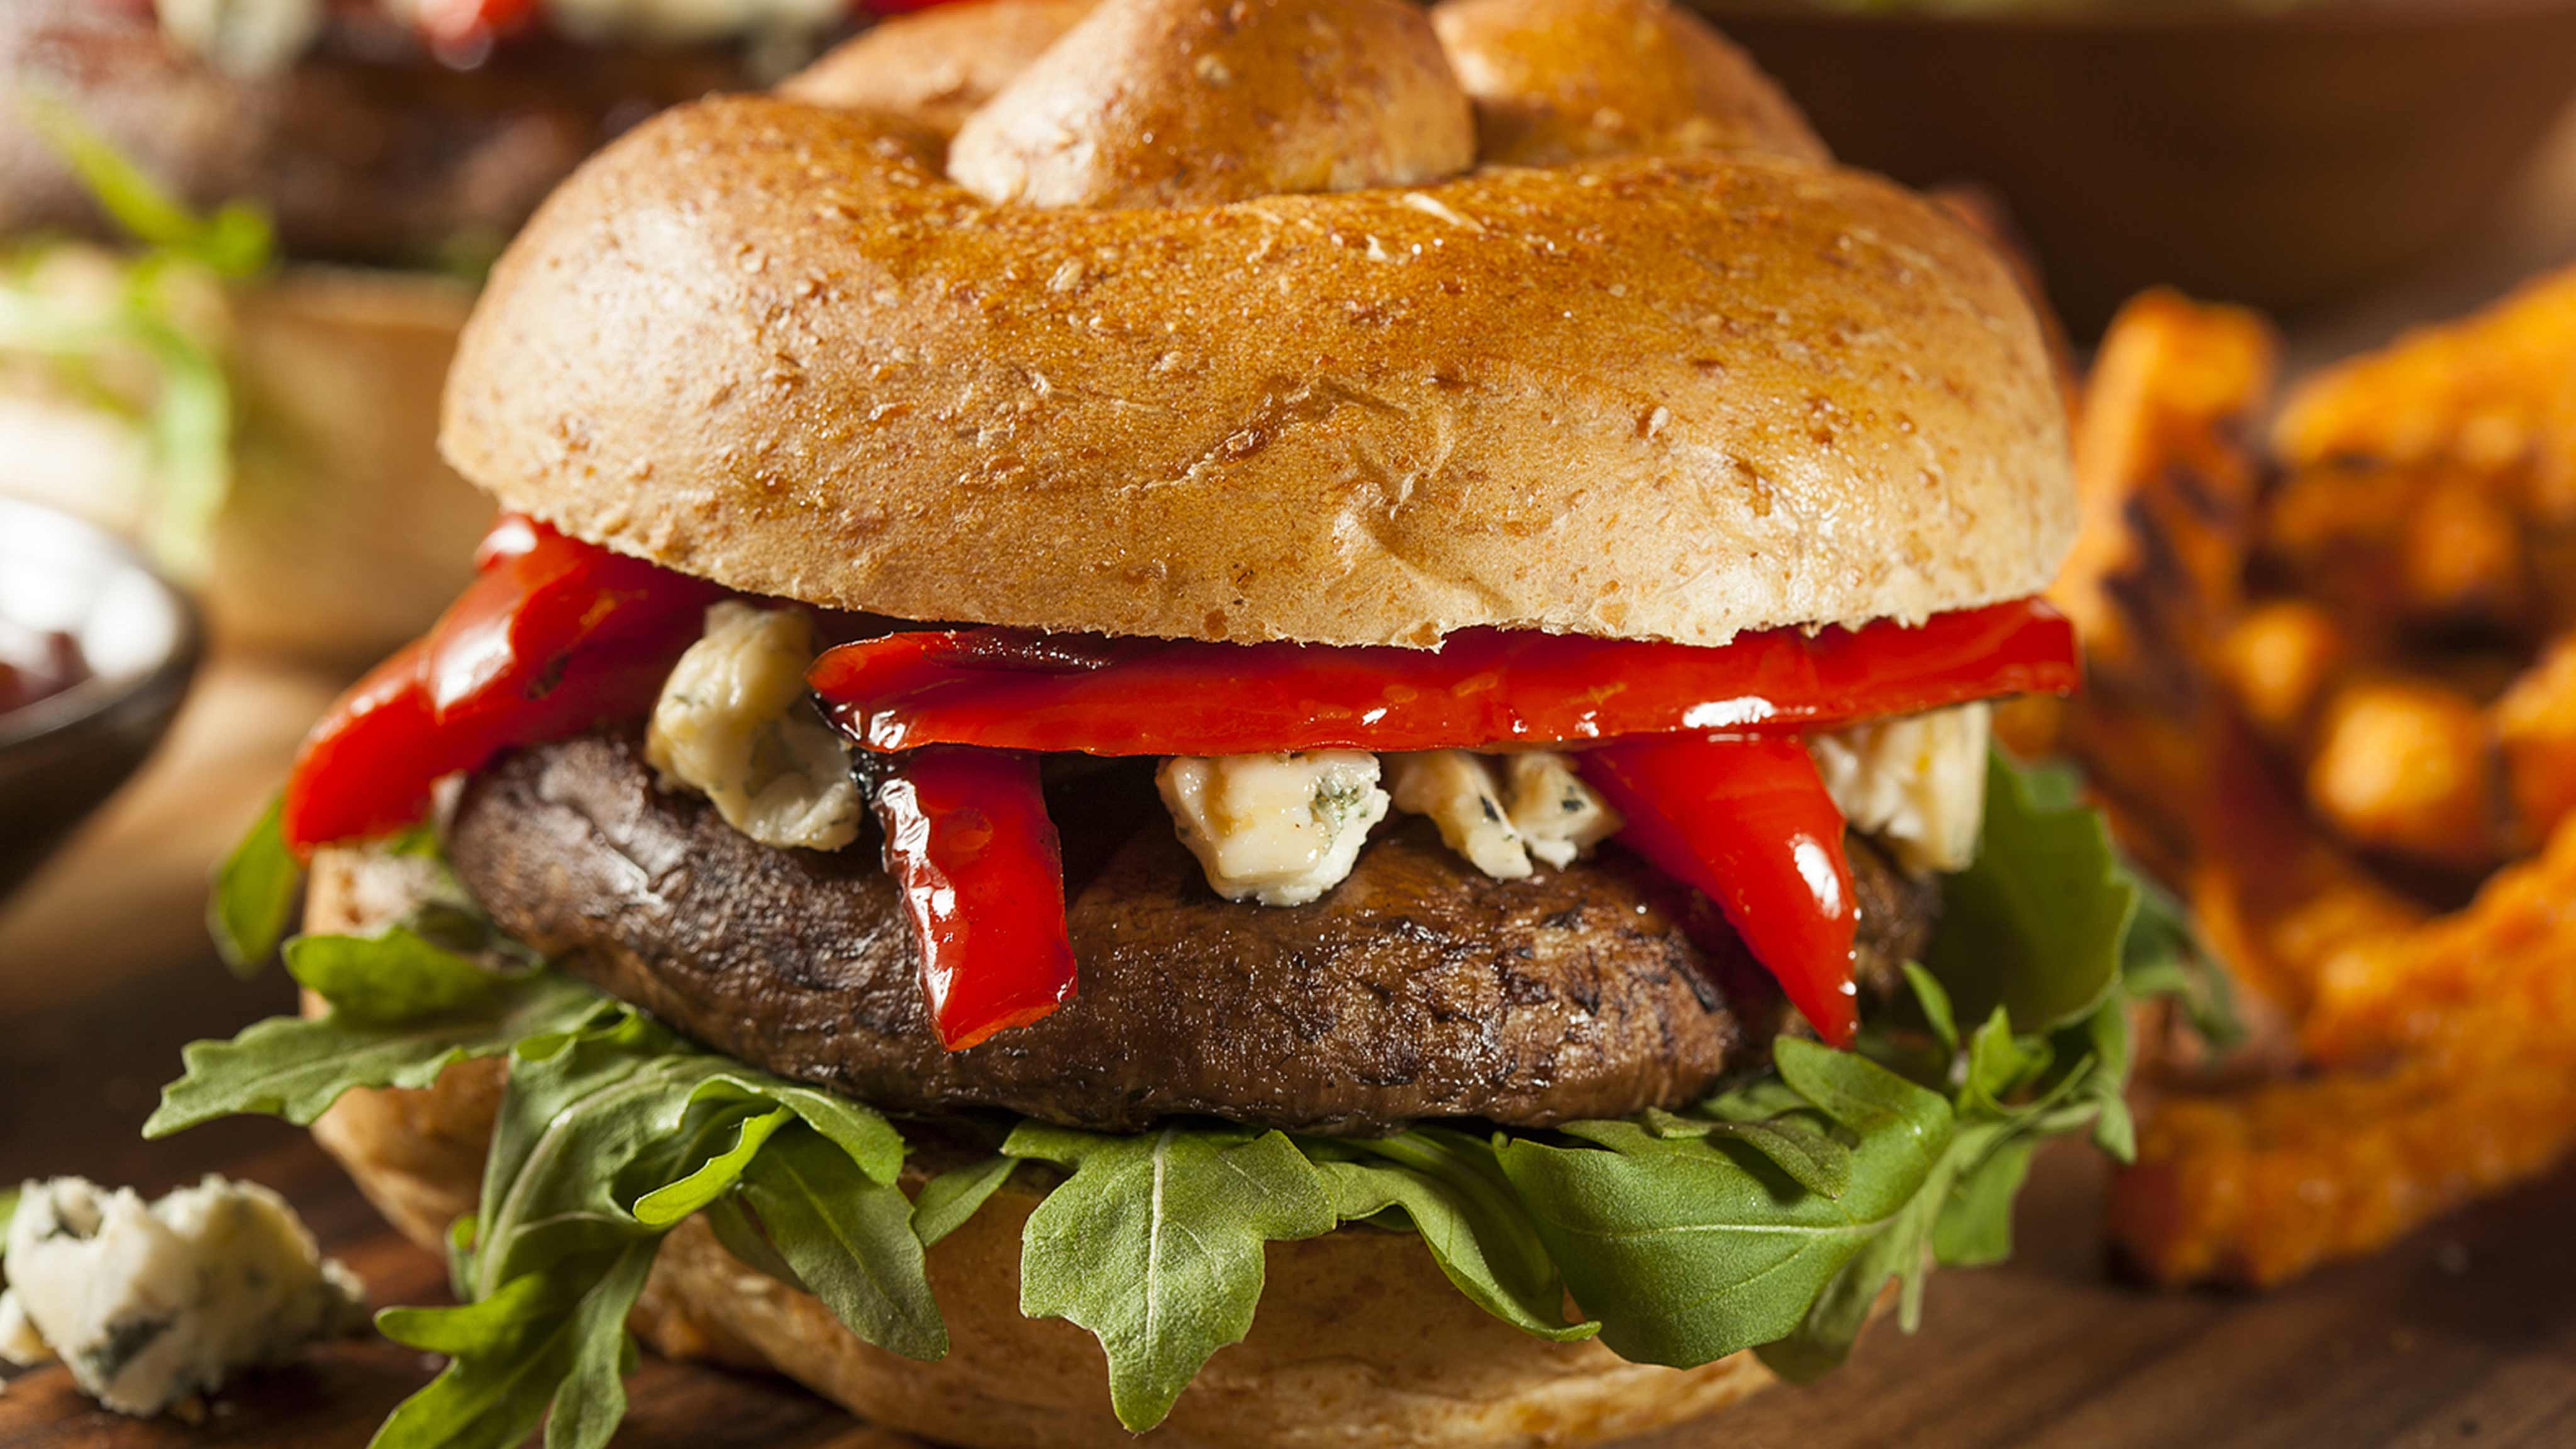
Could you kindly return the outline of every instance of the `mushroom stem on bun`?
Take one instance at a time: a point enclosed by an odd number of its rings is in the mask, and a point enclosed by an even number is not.
[[[452,1247],[463,1308],[390,1313],[386,1331],[451,1361],[393,1420],[401,1442],[606,1441],[628,1324],[661,1350],[776,1367],[889,1427],[967,1445],[1580,1443],[1653,1429],[1838,1362],[1883,1301],[1914,1322],[1927,1267],[1997,1260],[2031,1152],[2068,1133],[2126,1152],[2130,986],[2173,933],[2131,931],[2143,897],[2066,783],[1989,756],[1988,703],[2077,685],[2071,632],[2040,602],[2074,520],[2062,413],[2039,326],[2007,267],[1935,204],[1829,163],[1789,106],[1721,39],[1661,0],[996,1],[883,25],[769,97],[705,101],[643,125],[558,190],[496,270],[448,381],[445,452],[508,510],[437,628],[366,678],[310,736],[278,810],[227,868],[214,914],[229,955],[255,961],[282,935],[299,864],[314,873],[305,933],[284,947],[310,1013],[192,1048],[152,1130],[253,1110],[311,1124],[406,1233]]]

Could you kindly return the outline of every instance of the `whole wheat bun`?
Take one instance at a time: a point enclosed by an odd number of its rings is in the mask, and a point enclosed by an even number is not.
[[[1832,167],[1788,105],[1725,43],[1663,0],[1452,0],[1425,17],[1378,0],[1105,0],[1096,8],[1002,0],[880,27],[777,96],[716,100],[664,114],[599,155],[555,195],[496,270],[450,374],[441,445],[468,479],[580,536],[750,591],[895,616],[1205,639],[1419,644],[1479,624],[1718,644],[1744,629],[1921,617],[2039,591],[2073,530],[2064,423],[2039,325],[2007,266],[1944,210],[1881,179]],[[1487,153],[1457,145],[1470,109]]]
[[[1141,1438],[1120,1427],[1110,1409],[1104,1356],[1088,1333],[1064,1321],[1024,1319],[1017,1308],[1020,1228],[1042,1195],[1014,1178],[970,1221],[928,1250],[928,1272],[952,1341],[946,1358],[923,1364],[872,1347],[854,1337],[816,1300],[742,1264],[695,1218],[665,1240],[632,1326],[659,1353],[780,1372],[880,1426],[973,1449],[1108,1449],[1137,1444],[1263,1449],[1321,1446],[1500,1446],[1585,1444],[1633,1436],[1709,1413],[1769,1384],[1769,1374],[1745,1352],[1690,1371],[1628,1363],[1596,1343],[1554,1344],[1524,1335],[1477,1309],[1443,1278],[1417,1237],[1357,1227],[1266,1249],[1266,1288],[1248,1338],[1210,1359],[1161,1427]],[[496,1060],[459,1063],[424,1090],[351,1092],[312,1129],[389,1221],[424,1250],[443,1251],[448,1224],[474,1209],[503,1076]],[[403,914],[426,878],[418,860],[336,850],[315,860],[305,923],[314,932],[364,931]]]

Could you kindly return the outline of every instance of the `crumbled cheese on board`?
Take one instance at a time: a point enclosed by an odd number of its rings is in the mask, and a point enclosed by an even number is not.
[[[364,1286],[343,1264],[321,1258],[314,1240],[284,1200],[266,1187],[211,1177],[148,1203],[130,1189],[110,1191],[76,1177],[26,1183],[9,1230],[5,1265],[10,1287],[0,1295],[0,1356],[25,1366],[60,1358],[81,1390],[119,1413],[151,1417],[213,1392],[238,1369],[283,1361],[314,1340],[353,1331],[366,1322]]]

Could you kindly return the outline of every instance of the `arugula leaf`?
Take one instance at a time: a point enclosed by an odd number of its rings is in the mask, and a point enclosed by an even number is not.
[[[1901,968],[1913,996],[1946,1056],[1955,1057],[1960,1049],[1961,1042],[1956,1023],[1955,1009],[1946,991],[1931,973],[1918,963],[1910,960],[1903,963]]]
[[[306,935],[287,942],[283,954],[288,973],[301,985],[323,997],[338,1016],[357,1024],[397,1024],[471,1009],[501,987],[508,979],[427,939],[407,926],[396,925],[370,936]]]
[[[1912,1286],[1920,1283],[1923,1272],[1922,1245],[1927,1202],[1937,1202],[1941,1170],[1937,1168],[1926,1190],[1916,1193],[1836,1271],[1790,1333],[1755,1348],[1761,1362],[1785,1380],[1807,1383],[1840,1365],[1847,1357],[1889,1277],[1902,1277]]]
[[[769,1136],[799,1120],[839,1148],[863,1175],[890,1186],[899,1176],[906,1149],[901,1138],[884,1118],[871,1110],[765,1074],[733,1070],[730,1062],[709,1057],[711,1069],[690,1088],[678,1120],[664,1135],[689,1146],[659,1165],[648,1161],[646,1177],[660,1186],[638,1186],[637,1218],[650,1226],[668,1226],[710,1205],[734,1187]],[[733,1145],[719,1150],[701,1145],[729,1139]]]
[[[2119,1163],[2134,1159],[2136,1128],[2124,1094],[2133,1056],[2133,1029],[2126,993],[2116,989],[2089,1018],[2058,1033],[2060,1053],[2080,1051],[2090,1069],[2070,1079],[2068,1101],[2051,1117],[2036,1125],[2042,1131],[2070,1130],[2090,1117],[2096,1147]]]
[[[1264,1243],[1323,1235],[1339,1221],[1331,1187],[1313,1163],[1283,1133],[1170,1127],[1140,1136],[1109,1137],[1023,1121],[1001,1149],[1010,1157],[1053,1161],[1072,1172],[1031,1214],[1023,1235],[1021,1309],[1026,1316],[1066,1318],[1096,1335],[1108,1358],[1112,1404],[1123,1425],[1140,1432],[1159,1423],[1207,1357],[1247,1333],[1264,1283]]]
[[[393,1341],[446,1357],[517,1348],[536,1336],[545,1320],[557,1315],[573,1295],[566,1294],[560,1281],[547,1275],[529,1275],[482,1299],[444,1308],[393,1307],[380,1310],[374,1319],[379,1332]]]
[[[549,1444],[603,1444],[624,1410],[618,1379],[632,1348],[615,1324],[663,1232],[697,1212],[743,1263],[820,1297],[858,1334],[901,1353],[933,1357],[946,1347],[923,1250],[968,1220],[1026,1159],[1067,1170],[1022,1230],[1022,1312],[1072,1320],[1102,1342],[1120,1420],[1139,1432],[1160,1422],[1210,1355],[1247,1332],[1263,1285],[1266,1243],[1323,1234],[1342,1221],[1416,1234],[1458,1292],[1523,1331],[1562,1341],[1593,1335],[1632,1360],[1689,1365],[1755,1346],[1780,1373],[1805,1378],[1839,1362],[1892,1279],[1910,1328],[1932,1265],[1990,1262],[2010,1249],[2010,1205],[2043,1138],[2085,1130],[2114,1155],[2127,1151],[2128,983],[2155,984],[2183,934],[2127,876],[2061,777],[1996,767],[1982,870],[2014,878],[2052,857],[2051,896],[2011,878],[1969,884],[1924,967],[1907,968],[1923,1022],[1874,1025],[1857,1053],[1790,1037],[1774,1044],[1774,1068],[1689,1109],[1483,1139],[1435,1127],[1375,1140],[1300,1138],[1219,1124],[1109,1137],[1021,1121],[995,1155],[935,1178],[909,1203],[898,1186],[903,1139],[868,1107],[707,1054],[637,1012],[543,971],[487,970],[528,959],[471,909],[420,915],[379,936],[291,942],[289,967],[335,1005],[325,1022],[267,1024],[295,1039],[199,1045],[155,1125],[241,1108],[311,1114],[349,1084],[426,1081],[456,1051],[512,1053],[479,1211],[458,1227],[459,1309],[387,1319],[389,1330],[456,1360],[387,1427],[405,1443],[514,1443],[551,1410]],[[1566,1323],[1567,1288],[1592,1318]]]
[[[741,1202],[738,1193],[720,1197],[702,1212],[719,1242],[742,1263],[798,1291],[812,1292],[792,1266],[783,1258]]]
[[[1964,1109],[2002,1113],[2007,1100],[2053,1064],[2053,1051],[2043,1037],[2015,1037],[2006,1011],[1999,1005],[1968,1041],[1959,1103]]]
[[[1563,1280],[1513,1193],[1488,1143],[1445,1129],[1419,1128],[1386,1139],[1314,1140],[1303,1144],[1310,1158],[1328,1154],[1318,1163],[1332,1185],[1339,1218],[1417,1233],[1452,1286],[1485,1311],[1527,1333],[1561,1343],[1588,1338],[1600,1331],[1597,1321],[1565,1323]]]
[[[621,1373],[632,1346],[624,1328],[652,1264],[659,1239],[642,1239],[601,1257],[566,1259],[546,1273],[523,1276],[478,1302],[447,1309],[390,1309],[378,1314],[378,1329],[395,1342],[449,1356],[451,1362],[432,1382],[397,1406],[371,1441],[370,1449],[517,1449],[553,1408],[546,1439],[549,1449],[598,1449],[606,1444],[626,1406]]]
[[[863,1337],[901,1352],[936,1357],[946,1346],[910,1222],[910,1206],[894,1183],[903,1143],[877,1115],[697,1050],[631,1008],[589,1016],[526,1036],[515,1045],[472,1227],[456,1237],[457,1276],[467,1308],[388,1320],[387,1332],[452,1355],[450,1369],[395,1415],[406,1443],[516,1443],[551,1402],[547,1443],[587,1449],[607,1443],[625,1409],[620,1377],[633,1350],[620,1325],[663,1234],[691,1212],[711,1209],[730,1246],[760,1267],[776,1261],[789,1280],[814,1291]],[[761,1215],[765,1236],[728,1194],[738,1190]],[[859,1158],[877,1159],[882,1181]]]
[[[734,1136],[732,1145],[704,1161],[685,1176],[646,1192],[634,1205],[633,1216],[647,1227],[669,1227],[709,1206],[733,1188],[776,1130],[796,1120],[794,1112],[783,1107],[747,1117],[734,1110],[723,1113]]]
[[[1907,973],[1926,1020],[1956,1059],[1955,1132],[1922,1190],[1823,1290],[1796,1332],[1759,1350],[1764,1362],[1787,1379],[1809,1379],[1840,1363],[1888,1280],[1899,1281],[1902,1323],[1912,1328],[1930,1264],[1972,1265],[1998,1261],[2011,1250],[2011,1208],[2038,1145],[2049,1136],[2091,1127],[2097,1146],[2123,1159],[2132,1148],[2133,1130],[2122,1092],[2131,1055],[2125,973],[2115,973],[2086,1011],[2043,1032],[2016,1033],[2012,1011],[1999,999],[1962,1049],[1944,980],[1910,967]],[[2082,934],[2050,946],[2079,960],[2134,960],[2138,954],[2124,937],[2107,935],[2113,923],[2127,931],[2133,916],[2105,908],[2110,898],[2139,889],[2109,855],[2098,882],[2095,906],[2073,913],[2089,923]],[[2039,774],[2030,781],[2024,802],[2051,806],[2073,799],[2073,786],[2063,775]]]
[[[504,982],[471,1010],[395,1023],[356,1021],[337,1011],[321,1019],[275,1018],[256,1023],[229,1041],[200,1041],[183,1049],[184,1076],[164,1088],[162,1102],[142,1129],[147,1138],[162,1137],[220,1117],[245,1113],[277,1116],[307,1126],[344,1093],[358,1087],[425,1087],[456,1060],[499,1055],[532,1036],[576,1029],[603,1010],[603,997],[575,980],[544,973]]]
[[[1933,1224],[1931,1244],[1936,1260],[1946,1266],[1981,1266],[2004,1261],[2011,1253],[2011,1208],[2025,1179],[2031,1159],[2044,1138],[2034,1133],[2013,1136],[1988,1152],[1981,1161],[1958,1175]]]
[[[1504,1139],[1499,1158],[1580,1304],[1602,1322],[1602,1342],[1632,1361],[1691,1366],[1790,1335],[1844,1265],[1915,1200],[1944,1153],[1952,1127],[1949,1103],[1865,1059],[1792,1038],[1774,1048],[1784,1083],[1854,1137],[1848,1188],[1839,1200],[1806,1189],[1776,1170],[1759,1169],[1712,1144],[1695,1155],[1662,1150],[1639,1154]]]
[[[524,1043],[512,1054],[509,1084],[496,1119],[478,1212],[478,1239],[469,1260],[473,1296],[481,1298],[559,1258],[613,1250],[649,1230],[620,1199],[619,1180],[646,1150],[675,1139],[697,1083],[729,1067],[723,1059],[684,1050],[665,1029],[630,1010],[605,1027]]]
[[[470,897],[433,846],[419,852],[433,866],[438,880],[429,897],[417,903],[396,923],[435,947],[498,971],[533,970],[546,965],[544,959],[501,931]]]
[[[1762,1122],[1801,1112],[1812,1112],[1811,1104],[1775,1075],[1765,1075],[1737,1081],[1722,1092],[1698,1104],[1692,1112],[1718,1120],[1741,1123]]]
[[[2101,816],[2076,802],[2060,776],[2020,770],[1998,750],[1989,759],[1985,821],[1977,859],[1967,870],[1945,878],[1941,925],[1926,953],[1925,965],[1946,989],[1961,1018],[1981,1019],[2001,1005],[2018,1032],[2043,1033],[2089,1014],[2118,981],[2125,934],[2137,908],[2138,891],[2118,861]]]
[[[2122,971],[2125,989],[2134,1000],[2168,996],[2180,1000],[2193,1031],[2213,1048],[2222,1051],[2242,1043],[2247,1031],[2236,1010],[2231,979],[2191,926],[2183,905],[2167,888],[2131,868],[2130,876],[2139,893],[2139,911],[2124,942]]]
[[[158,402],[149,415],[148,440],[157,465],[153,473],[157,497],[146,526],[145,541],[154,556],[182,578],[203,579],[212,568],[213,531],[233,483],[234,397],[222,358],[203,343],[159,317],[139,317],[134,332],[159,369]]]
[[[912,1205],[896,1185],[871,1178],[840,1146],[802,1123],[783,1131],[745,1168],[742,1191],[779,1256],[844,1325],[867,1342],[914,1359],[933,1360],[947,1353],[949,1341],[927,1279],[923,1246],[911,1229]]]
[[[282,796],[272,798],[260,818],[221,863],[214,878],[207,905],[208,928],[222,959],[237,976],[252,977],[277,948],[290,924],[303,872],[284,843],[281,827]]]
[[[891,1185],[899,1176],[906,1153],[904,1141],[882,1114],[848,1099],[762,1073],[752,1072],[722,1058],[715,1059],[723,1069],[707,1076],[696,1090],[700,1096],[734,1092],[743,1100],[784,1107],[842,1149],[872,1179]]]
[[[972,1218],[998,1189],[1008,1181],[1017,1164],[1015,1159],[997,1154],[979,1162],[950,1170],[928,1181],[914,1199],[913,1228],[925,1247],[935,1244]]]
[[[1746,1122],[1711,1116],[1685,1116],[1651,1109],[1637,1120],[1578,1121],[1559,1129],[1571,1136],[1633,1156],[1655,1153],[1689,1156],[1712,1150],[1712,1139],[1731,1141],[1754,1151],[1804,1189],[1837,1199],[1848,1189],[1852,1170],[1850,1148],[1800,1117],[1814,1117],[1811,1109]]]
[[[650,1239],[629,1245],[581,1299],[567,1324],[570,1364],[553,1400],[546,1427],[546,1449],[607,1449],[628,1407],[623,1378],[634,1368],[638,1353],[627,1326],[660,1244]]]
[[[469,1298],[470,1286],[467,1279],[476,1226],[475,1214],[469,1212],[459,1216],[449,1224],[442,1243],[448,1272],[451,1293],[461,1300]]]

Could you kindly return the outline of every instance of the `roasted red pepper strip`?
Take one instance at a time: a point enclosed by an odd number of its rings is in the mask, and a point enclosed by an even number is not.
[[[701,632],[705,607],[724,595],[720,587],[573,540],[523,518],[503,518],[478,554],[480,573],[427,636],[389,658],[344,697],[306,739],[286,788],[282,825],[287,843],[301,855],[330,842],[383,835],[423,818],[436,778],[478,767],[506,749],[574,734],[593,725],[648,712],[675,659]]]
[[[420,818],[427,810],[431,777],[412,779],[409,761],[425,757],[436,748],[435,727],[420,677],[425,641],[415,640],[381,663],[343,695],[303,742],[285,789],[281,820],[286,840],[300,855],[333,841],[386,835]]]
[[[1000,1031],[1037,1021],[1074,995],[1076,974],[1066,923],[1060,843],[1041,796],[1037,758],[1026,754],[959,747],[932,747],[909,754],[876,794],[889,872],[897,878],[922,948],[924,985],[933,1026],[947,1050],[964,1050]]]
[[[995,629],[908,632],[838,646],[819,658],[808,679],[850,737],[881,752],[945,743],[1101,755],[1216,755],[1327,748],[1397,751],[1583,741],[1681,730],[1792,733],[2014,693],[2070,691],[2080,682],[2073,631],[2064,619],[2038,600],[1939,615],[1916,627],[1881,622],[1854,629],[1767,631],[1714,647],[1478,629],[1453,634],[1439,650],[1122,640]]]
[[[1577,755],[1579,773],[1626,819],[1615,839],[1673,878],[1711,897],[1754,957],[1778,980],[1790,1000],[1829,1044],[1848,1047],[1858,1026],[1852,964],[1858,907],[1843,842],[1845,825],[1802,742],[1784,738],[1686,734],[1630,738]]]

